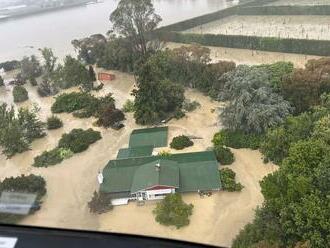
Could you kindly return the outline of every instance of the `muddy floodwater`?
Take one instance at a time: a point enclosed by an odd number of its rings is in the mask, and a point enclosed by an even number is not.
[[[115,9],[119,1],[117,0],[105,0],[95,4],[84,5],[77,7],[51,12],[43,13],[16,19],[10,19],[6,21],[0,22],[0,62],[8,60],[17,59],[34,54],[39,55],[38,48],[48,47],[52,48],[56,56],[63,59],[66,54],[74,54],[74,49],[70,42],[74,39],[83,38],[96,33],[106,34],[106,32],[112,28],[109,18],[110,13]],[[217,11],[235,5],[239,1],[215,0],[152,0],[156,11],[162,18],[161,26],[170,24],[201,15]]]
[[[240,192],[233,193],[227,192],[214,193],[211,197],[200,198],[198,194],[184,194],[184,201],[194,204],[194,210],[190,225],[179,230],[169,227],[162,226],[155,221],[151,210],[155,207],[155,202],[149,202],[144,206],[137,206],[134,201],[125,206],[117,206],[111,212],[100,215],[94,215],[90,213],[87,204],[90,200],[94,191],[98,190],[97,173],[103,169],[109,160],[115,158],[119,149],[128,146],[129,136],[133,129],[142,128],[135,123],[132,114],[126,114],[125,127],[118,131],[93,126],[94,118],[82,119],[75,118],[70,114],[57,114],[64,122],[64,127],[57,130],[47,131],[47,136],[33,142],[30,150],[9,159],[0,154],[0,180],[9,177],[32,173],[44,177],[46,181],[47,194],[43,199],[43,204],[40,210],[24,219],[20,224],[54,227],[95,230],[129,233],[173,238],[225,246],[230,246],[233,239],[244,225],[253,220],[255,207],[262,204],[263,197],[260,191],[259,181],[266,175],[276,170],[276,166],[272,164],[263,164],[260,152],[246,149],[233,150],[236,160],[234,164],[229,167],[236,172],[237,179],[246,187]],[[202,151],[212,146],[212,136],[221,129],[221,122],[218,118],[219,109],[224,103],[213,101],[196,90],[186,89],[185,96],[191,100],[197,100],[202,106],[179,120],[172,120],[168,123],[169,129],[169,141],[175,136],[183,134],[200,137],[194,141],[194,146],[190,147],[182,152],[197,151]],[[54,148],[63,133],[68,132],[74,128],[92,128],[101,132],[103,138],[90,146],[88,150],[75,155],[59,164],[46,168],[36,168],[31,166],[34,157],[45,150]],[[128,99],[132,99],[130,92],[134,87],[134,76],[114,71],[117,80],[106,83],[104,87],[97,95],[112,93],[119,108]],[[50,108],[54,101],[53,97],[39,98],[35,88],[26,83],[30,100],[15,107],[31,107],[36,106],[40,108],[38,115],[43,121],[51,115]],[[11,87],[0,87],[0,99],[12,105]],[[14,75],[6,75],[4,79],[8,79]],[[66,91],[78,91],[77,87]]]
[[[238,35],[267,37],[288,38],[305,39],[326,40],[330,40],[330,16],[319,16],[321,15],[309,16],[300,15],[296,16],[292,15],[288,16],[274,15],[261,16],[263,15],[251,16],[238,15],[240,16],[232,16],[195,27],[191,29],[184,31],[186,33],[211,34]]]

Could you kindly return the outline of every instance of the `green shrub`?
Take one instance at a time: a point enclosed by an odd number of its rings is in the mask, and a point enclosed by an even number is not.
[[[72,129],[70,133],[66,134],[63,134],[62,137],[59,142],[58,147],[68,149],[72,151],[74,153],[78,153],[87,150],[89,146],[90,145],[94,143],[98,140],[102,138],[100,132],[96,131],[92,129],[82,130],[84,129]]]
[[[54,165],[60,163],[65,159],[70,158],[73,154],[73,152],[71,150],[63,148],[56,148],[54,149],[49,151],[45,151],[40,155],[34,158],[34,162],[33,166],[36,167],[46,167]]]
[[[74,92],[70,93],[66,93],[62,94],[57,97],[56,98],[55,103],[52,105],[51,110],[54,113],[61,113],[66,112],[70,113],[79,110],[86,108],[90,108],[92,106],[90,105],[95,105],[97,101],[97,99],[88,93],[82,92]]]
[[[213,142],[215,146],[224,146],[231,147],[237,149],[243,148],[258,149],[260,146],[260,144],[264,137],[264,135],[250,134],[245,133],[242,131],[233,131],[225,129],[226,130],[222,130],[214,135],[214,137],[212,141]]]
[[[88,118],[92,116],[97,118],[106,117],[108,116],[104,112],[111,110],[115,110],[115,106],[114,99],[111,93],[101,98],[97,98],[88,93],[84,92],[74,92],[72,93],[67,93],[63,94],[56,98],[56,100],[51,109],[53,113],[59,113],[66,112],[70,113],[73,112],[73,116],[80,118]]]
[[[42,177],[31,174],[27,176],[23,175],[16,177],[5,178],[0,184],[0,194],[3,192],[10,192],[29,193],[36,194],[36,198],[33,209],[31,207],[29,214],[33,213],[42,205],[41,199],[46,193],[46,181]],[[26,216],[23,215],[12,214],[6,213],[0,213],[0,217],[1,223],[6,223],[15,224]]]
[[[185,136],[186,135],[182,135],[180,136],[174,137],[171,143],[170,142],[170,147],[174,149],[181,150],[187,147],[192,146],[193,146],[194,142],[190,140],[189,137]]]
[[[47,121],[47,129],[49,129],[49,130],[61,128],[63,125],[63,124],[62,120],[55,116],[52,116],[48,118]]]
[[[29,80],[31,85],[33,86],[37,86],[38,84],[36,78],[32,77],[33,78],[29,78],[31,79]]]
[[[113,207],[111,203],[111,197],[107,194],[101,192],[97,193],[96,190],[93,195],[93,197],[89,203],[88,201],[88,206],[90,210],[91,213],[100,214],[107,212],[113,209]]]
[[[240,183],[236,183],[235,180],[235,176],[236,176],[235,172],[228,168],[224,168],[220,170],[220,180],[222,187],[223,190],[232,192],[235,191],[240,191],[244,188]]]
[[[191,204],[186,204],[182,199],[181,195],[177,193],[173,194],[168,194],[161,202],[157,203],[157,205],[153,212],[156,216],[156,221],[163,225],[168,226],[174,225],[178,229],[187,225],[190,223],[189,217],[192,215],[193,205]]]
[[[183,104],[183,110],[184,110],[188,112],[192,112],[193,111],[201,106],[199,102],[195,101],[193,101],[191,102],[190,100],[186,99]]]
[[[172,116],[176,119],[180,119],[184,117],[185,115],[185,114],[180,108],[178,111],[177,109],[174,113],[174,116]]]
[[[221,146],[215,146],[214,149],[214,151],[216,155],[218,162],[220,162],[221,165],[228,165],[232,164],[235,160],[234,155],[229,148]]]
[[[29,96],[28,98],[28,93],[26,89],[22,86],[15,86],[13,89],[13,94],[14,102],[22,102],[28,100]]]
[[[123,106],[123,107],[122,111],[126,113],[130,112],[134,112],[135,111],[134,102],[130,100],[127,100]]]

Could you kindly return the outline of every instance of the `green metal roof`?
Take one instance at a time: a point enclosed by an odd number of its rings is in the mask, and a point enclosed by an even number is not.
[[[202,161],[204,162],[198,161],[200,162],[195,162],[183,163],[179,164],[180,172],[180,186],[177,191],[180,192],[194,192],[200,190],[220,190],[220,180],[219,175],[218,166],[216,161]]]
[[[129,145],[130,148],[135,147],[145,146],[160,147],[165,147],[167,146],[168,134],[168,127],[158,127],[154,128],[150,128],[133,130],[133,131],[130,136]]]
[[[153,147],[151,146],[140,146],[142,147],[124,148],[123,148],[119,150],[117,155],[117,159],[124,159],[128,158],[141,157],[150,156],[152,155]]]
[[[200,190],[215,190],[221,188],[219,177],[218,165],[213,151],[207,151],[203,152],[199,152],[178,154],[173,154],[165,159],[163,157],[159,156],[140,157],[116,160],[111,160],[103,170],[104,181],[101,185],[100,190],[107,193],[129,191],[133,193],[137,191],[157,184],[173,186],[174,185],[178,185],[178,192],[188,192]],[[160,161],[160,173],[157,178],[155,163]],[[164,171],[162,171],[162,167],[164,167]],[[177,170],[173,168],[177,166]]]
[[[131,193],[134,193],[144,189],[146,189],[156,185],[162,185],[166,186],[179,187],[179,170],[177,162],[169,160],[163,160],[159,159],[161,160],[156,160],[146,164],[142,165],[136,170],[134,175],[131,189]]]

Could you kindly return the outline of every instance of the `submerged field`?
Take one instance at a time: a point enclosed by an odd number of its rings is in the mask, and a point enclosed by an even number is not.
[[[324,40],[330,40],[330,16],[306,16],[302,15],[296,16],[279,16],[275,15],[259,16],[247,16],[242,15],[238,16],[232,16],[192,28],[183,32],[187,33],[210,34],[237,35],[285,38],[307,39]]]
[[[188,194],[184,196],[184,200],[195,205],[194,212],[189,226],[178,230],[160,225],[154,221],[154,217],[152,213],[155,203],[151,202],[139,207],[133,202],[126,206],[115,207],[113,211],[100,215],[94,215],[89,212],[87,204],[90,200],[94,191],[98,189],[97,176],[98,171],[102,170],[108,161],[116,157],[119,148],[127,147],[130,133],[133,129],[140,128],[134,121],[132,114],[126,115],[125,128],[118,131],[103,128],[93,127],[94,118],[78,119],[69,114],[58,114],[64,123],[64,128],[47,132],[47,136],[32,143],[32,149],[7,160],[4,155],[0,155],[0,179],[2,180],[7,177],[33,173],[44,177],[47,183],[47,193],[41,210],[23,220],[22,224],[65,228],[99,230],[117,232],[134,233],[188,240],[204,243],[229,246],[234,238],[241,228],[253,219],[255,208],[262,203],[263,199],[260,189],[259,182],[263,177],[278,168],[271,164],[263,164],[260,152],[245,149],[233,150],[237,160],[231,167],[237,174],[237,180],[246,187],[241,192],[237,193],[224,192],[214,193],[211,197],[201,198],[196,194]],[[213,136],[221,127],[216,110],[222,103],[216,102],[194,90],[186,90],[186,98],[200,102],[201,107],[179,120],[172,120],[168,123],[169,127],[169,139],[179,134],[194,135],[202,139],[194,140],[195,145],[183,151],[203,151],[212,145],[211,140]],[[54,148],[63,133],[68,132],[74,128],[88,128],[90,127],[101,132],[103,139],[94,144],[86,151],[70,158],[57,165],[46,168],[36,168],[31,166],[34,157],[45,150]],[[119,108],[127,99],[132,97],[130,93],[134,86],[134,76],[123,73],[115,72],[116,80],[106,84],[104,88],[96,95],[102,95],[112,91]],[[54,101],[54,97],[40,98],[37,93],[36,89],[27,84],[30,100],[18,106],[30,107],[35,103],[40,107],[39,116],[44,121],[50,114],[50,107]],[[0,98],[12,105],[11,86],[0,90]],[[76,91],[76,87],[68,91]]]
[[[268,6],[280,6],[297,5],[330,5],[330,0],[293,0],[289,1],[285,0],[281,0],[266,4],[264,5]]]

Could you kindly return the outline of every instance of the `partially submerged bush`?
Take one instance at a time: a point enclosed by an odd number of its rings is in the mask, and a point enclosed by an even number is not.
[[[66,134],[63,134],[62,137],[59,142],[58,147],[68,149],[72,151],[74,153],[78,153],[87,150],[89,146],[90,145],[94,143],[98,140],[101,139],[101,133],[92,129],[82,130],[84,129],[73,129],[70,133]]]
[[[63,124],[62,120],[55,116],[52,116],[48,118],[47,121],[47,129],[49,130],[61,128],[63,125]]]
[[[185,148],[193,145],[194,144],[193,141],[190,140],[189,137],[188,137],[184,135],[179,135],[181,136],[174,137],[171,143],[170,142],[170,147],[177,150],[181,150]]]
[[[34,158],[34,162],[33,166],[38,167],[46,167],[50,165],[54,165],[60,163],[65,159],[70,158],[74,153],[78,153],[84,151],[88,149],[89,145],[94,143],[101,138],[100,132],[95,131],[92,129],[85,130],[81,129],[73,129],[70,133],[61,135],[63,136],[59,141],[58,146],[54,149],[49,151],[45,151],[40,155]]]
[[[97,98],[88,93],[84,92],[73,92],[71,93],[64,93],[57,97],[55,102],[52,106],[51,109],[53,113],[60,113],[64,112],[71,113],[73,112],[73,115],[78,118],[88,118],[92,116],[97,118],[104,117],[106,118],[105,112],[111,110],[115,110],[115,103],[114,99],[111,93],[103,97]],[[102,122],[102,120],[99,121]]]
[[[5,178],[0,184],[0,195],[3,192],[10,192],[29,193],[36,194],[36,199],[33,205],[30,210],[29,214],[31,214],[38,210],[42,204],[41,199],[46,193],[46,181],[42,177],[31,174],[27,176],[23,175],[16,177]],[[0,217],[1,223],[6,223],[15,224],[26,216],[23,215],[4,213],[0,213]]]
[[[183,110],[188,111],[186,112],[191,112],[200,107],[201,106],[199,102],[195,101],[191,101],[188,99],[186,99],[183,104]]]
[[[38,84],[36,78],[33,77],[29,79],[30,84],[33,86],[37,86]]]
[[[215,146],[225,146],[234,148],[238,149],[243,148],[258,149],[262,140],[264,137],[263,135],[251,134],[244,133],[243,131],[233,131],[227,129],[223,130],[222,130],[214,135],[214,137],[212,141],[213,142]]]
[[[228,165],[232,164],[235,160],[234,155],[229,148],[221,146],[215,146],[214,149],[215,154],[218,161],[222,165]]]
[[[105,128],[111,127],[115,127],[119,124],[125,119],[125,116],[122,111],[118,109],[108,108],[102,112],[97,122],[97,125],[100,126],[107,127]]]
[[[236,176],[235,172],[228,168],[224,168],[220,170],[220,179],[222,187],[223,190],[232,192],[235,191],[240,191],[244,188],[240,183],[236,183],[235,180],[235,176]]]
[[[62,94],[57,97],[56,98],[55,103],[52,105],[51,110],[54,113],[61,113],[66,112],[70,113],[79,110],[89,107],[96,104],[97,99],[88,93],[80,92],[73,92],[71,93],[66,93]]]
[[[14,102],[22,102],[28,100],[29,96],[28,98],[28,93],[26,89],[22,86],[15,86],[13,89],[13,94]]]
[[[4,80],[1,76],[0,74],[0,87],[3,86],[4,86]]]
[[[111,203],[111,197],[107,194],[100,192],[98,192],[94,191],[93,197],[89,203],[88,201],[88,206],[89,208],[91,213],[100,214],[107,212],[113,209],[113,205]]]
[[[187,226],[190,222],[189,218],[192,214],[193,208],[193,204],[186,204],[182,199],[181,195],[177,193],[173,194],[168,194],[161,202],[157,203],[157,205],[153,212],[156,216],[156,221],[163,225],[168,226],[174,225],[178,229],[182,227]]]
[[[39,95],[39,96],[44,97],[56,95],[59,91],[59,89],[52,83],[46,80],[42,80],[44,81],[38,86],[37,91]]]
[[[134,102],[130,100],[127,100],[123,106],[123,112],[127,113],[129,112],[133,112],[135,111]]]
[[[54,149],[49,151],[45,151],[40,155],[34,158],[34,162],[33,166],[36,167],[45,167],[54,165],[60,163],[65,159],[70,158],[73,154],[73,153],[70,149],[60,148],[56,148]]]

